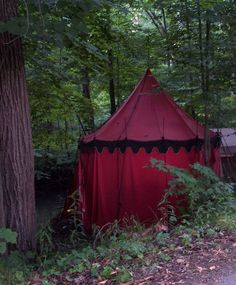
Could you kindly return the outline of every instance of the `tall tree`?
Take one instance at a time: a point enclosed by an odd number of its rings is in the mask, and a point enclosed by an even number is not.
[[[83,95],[87,100],[89,112],[89,120],[88,124],[89,130],[94,130],[94,112],[91,100],[90,85],[90,80],[88,67],[85,67],[81,70],[83,78],[82,85],[82,91]]]
[[[19,36],[5,32],[0,34],[0,64],[1,68],[0,77],[0,171],[0,227],[6,227],[16,231],[18,235],[17,242],[17,248],[24,252],[35,248],[35,207],[34,184],[34,169],[30,120],[30,116],[27,92],[21,40]],[[0,0],[0,21],[5,22],[17,16],[17,0]]]
[[[115,86],[114,79],[113,62],[113,54],[112,49],[109,49],[108,52],[108,58],[109,64],[108,62],[109,76],[109,87],[110,105],[110,111],[111,115],[115,112],[116,108],[115,95]]]

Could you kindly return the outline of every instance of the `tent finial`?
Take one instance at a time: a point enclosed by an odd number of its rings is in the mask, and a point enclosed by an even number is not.
[[[146,75],[148,75],[152,74],[152,73],[149,67],[148,67],[146,71]]]

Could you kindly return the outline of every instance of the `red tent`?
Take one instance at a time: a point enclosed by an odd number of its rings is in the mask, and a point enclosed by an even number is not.
[[[204,127],[184,112],[162,88],[149,69],[128,99],[106,123],[96,131],[81,138],[80,147],[80,154],[78,171],[79,181],[79,187],[82,198],[83,221],[87,232],[91,229],[92,224],[102,226],[116,219],[120,220],[125,217],[132,215],[141,222],[150,222],[155,218],[158,204],[162,198],[164,190],[167,186],[169,177],[155,169],[149,169],[144,167],[152,157],[178,167],[187,168],[195,162],[204,163],[204,153],[203,149],[204,137]],[[210,163],[215,172],[219,172],[219,151],[217,143],[217,135],[211,130],[210,134],[211,146],[211,154]]]

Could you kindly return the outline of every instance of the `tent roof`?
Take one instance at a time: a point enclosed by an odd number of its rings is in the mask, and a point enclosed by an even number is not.
[[[222,145],[230,147],[235,146],[236,148],[236,130],[232,128],[221,128],[217,129],[211,129],[216,132],[218,131],[222,137]]]
[[[221,150],[222,155],[225,154],[230,154],[232,155],[236,153],[236,130],[232,128],[222,128],[216,129],[217,128],[213,129],[212,130],[219,133],[221,137],[221,141],[222,145]]]
[[[142,79],[128,98],[124,103],[106,123],[96,131],[81,138],[82,144],[88,144],[96,141],[106,145],[109,142],[118,142],[127,141],[145,143],[156,141],[170,141],[175,142],[178,144],[193,140],[204,140],[204,127],[195,120],[190,117],[184,110],[180,108],[168,94],[161,88],[160,84],[148,69]],[[209,136],[214,137],[215,133],[211,131]]]

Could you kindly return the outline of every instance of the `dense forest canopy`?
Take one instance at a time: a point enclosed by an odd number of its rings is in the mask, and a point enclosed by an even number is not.
[[[52,158],[58,163],[74,160],[78,139],[80,135],[96,128],[106,120],[125,99],[149,66],[163,86],[191,116],[210,127],[234,127],[236,123],[236,86],[235,82],[236,64],[236,3],[232,0],[203,1],[197,0],[171,1],[167,0],[155,1],[122,1],[88,0],[79,1],[69,0],[46,0],[40,1],[31,0],[27,1],[19,1],[19,16],[0,24],[0,32],[9,31],[23,39],[27,78],[31,109],[33,136],[37,170],[42,169],[45,159]],[[44,174],[38,170],[37,175]]]

